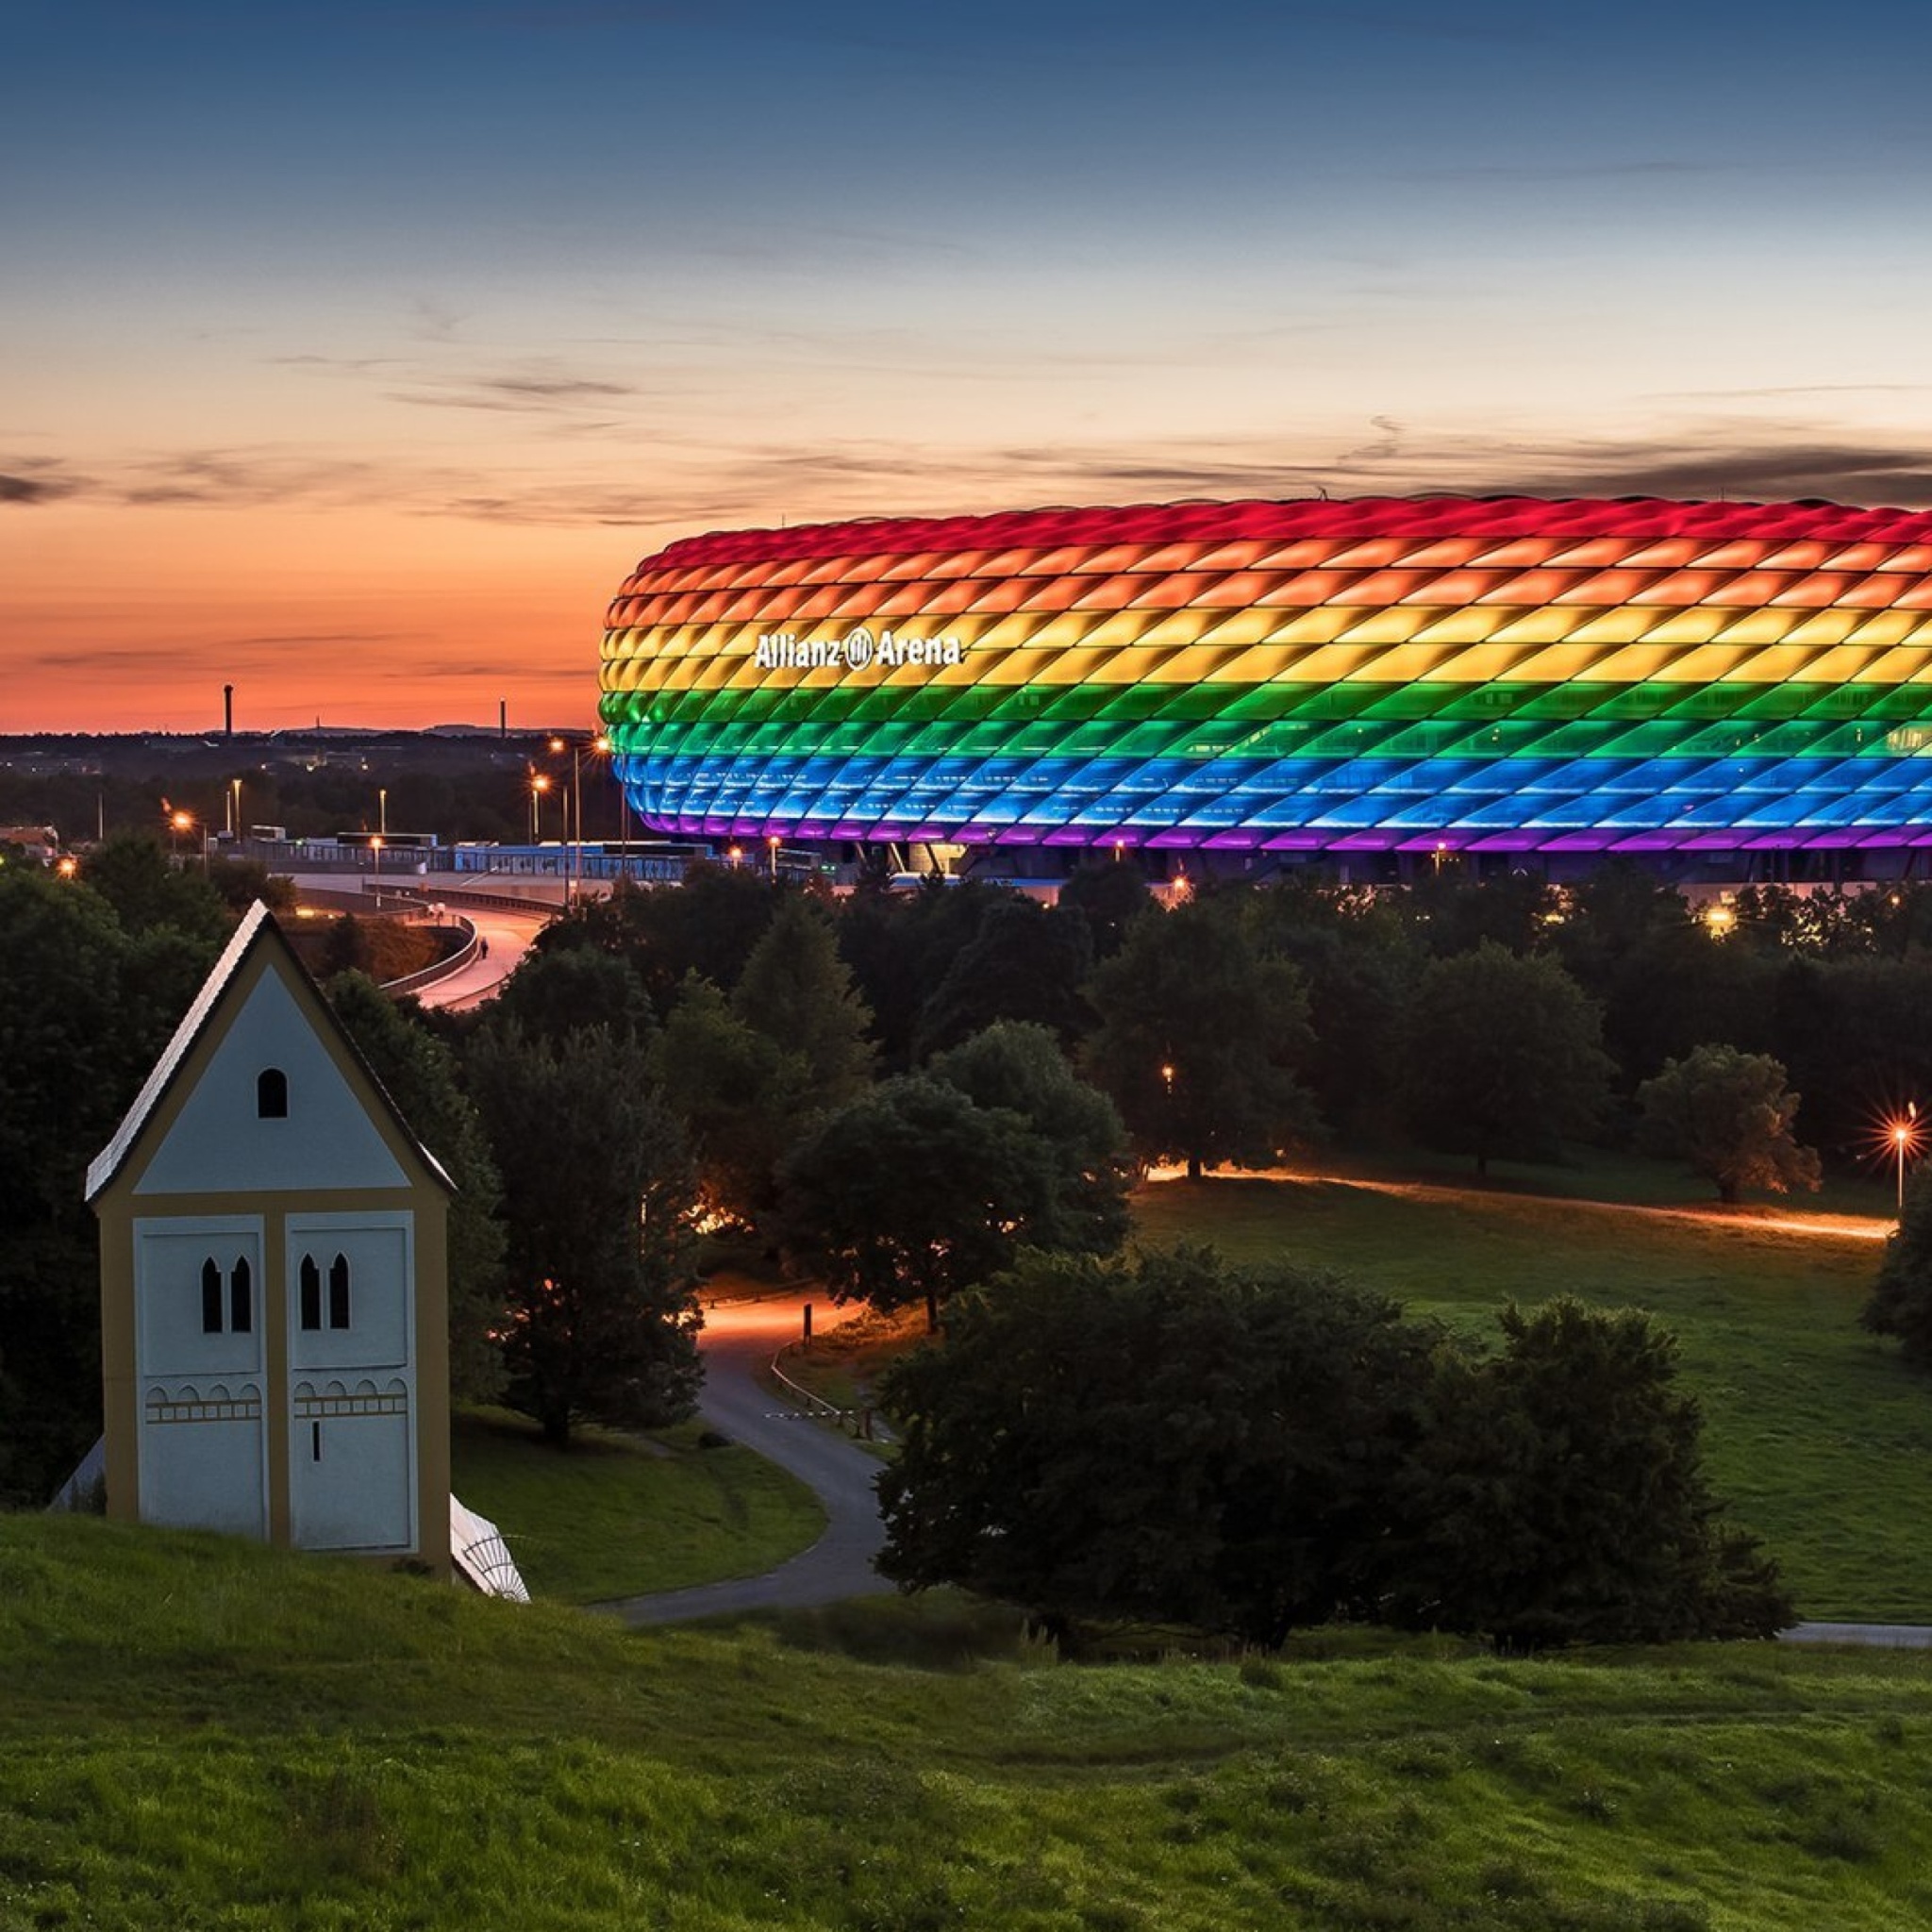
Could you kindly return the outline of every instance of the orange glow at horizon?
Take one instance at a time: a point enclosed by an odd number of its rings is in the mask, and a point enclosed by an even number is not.
[[[252,731],[322,724],[420,727],[447,723],[496,724],[500,701],[515,729],[571,727],[594,717],[602,613],[615,557],[627,560],[636,540],[625,530],[496,524],[361,510],[149,511],[140,518],[56,505],[12,514],[8,533],[34,540],[5,554],[9,593],[8,731],[114,732],[208,730],[222,723],[224,684],[234,684],[236,728]]]

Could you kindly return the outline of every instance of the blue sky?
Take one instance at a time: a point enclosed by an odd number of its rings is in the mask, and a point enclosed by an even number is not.
[[[634,558],[676,535],[733,524],[1182,496],[1530,488],[1932,504],[1927,74],[1932,10],[1903,5],[1346,6],[1008,4],[928,10],[875,5],[7,5],[0,30],[0,642],[18,674],[0,727],[195,721],[225,672],[274,723],[355,708],[393,723],[493,714],[498,695],[547,723],[589,711],[600,608]]]

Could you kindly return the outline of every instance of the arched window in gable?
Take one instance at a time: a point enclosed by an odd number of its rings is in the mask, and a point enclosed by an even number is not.
[[[238,1256],[229,1274],[230,1331],[239,1334],[252,1333],[252,1272],[246,1256]]]
[[[287,1074],[279,1068],[270,1067],[262,1070],[258,1076],[258,1116],[263,1119],[281,1119],[289,1117],[289,1087]]]
[[[222,1272],[216,1260],[210,1256],[205,1260],[201,1274],[202,1307],[202,1329],[205,1334],[218,1334],[223,1332]]]
[[[332,1329],[347,1329],[350,1325],[350,1265],[345,1255],[339,1252],[331,1264],[328,1280],[329,1293],[328,1325]]]
[[[304,1254],[299,1266],[299,1325],[303,1331],[317,1331],[322,1327],[322,1293],[320,1270],[313,1255]]]

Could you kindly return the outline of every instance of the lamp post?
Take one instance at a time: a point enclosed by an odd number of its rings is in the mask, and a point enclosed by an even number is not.
[[[378,788],[378,838],[386,838],[387,830],[386,809],[387,792],[386,788]]]
[[[542,795],[549,790],[551,781],[547,774],[533,773],[530,781],[531,817],[531,840],[533,846],[541,842],[541,828],[540,807]]]
[[[1915,1151],[1918,1136],[1916,1102],[1908,1103],[1906,1116],[1893,1123],[1890,1133],[1896,1158],[1896,1195],[1898,1218],[1902,1224],[1906,1165],[1908,1153]]]
[[[770,861],[770,874],[772,882],[775,885],[778,875],[778,857],[780,842],[779,834],[770,834],[767,838]]]

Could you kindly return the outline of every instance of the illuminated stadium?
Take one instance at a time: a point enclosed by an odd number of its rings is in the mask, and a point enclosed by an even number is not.
[[[679,837],[1319,854],[1676,854],[1686,859],[1932,845],[1932,514],[1825,505],[1438,497],[1051,509],[968,518],[875,520],[692,537],[643,560],[611,604],[604,643],[602,712],[631,806],[651,827]]]

